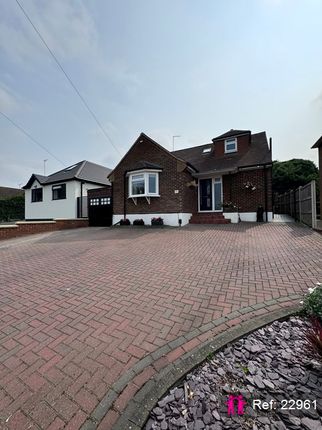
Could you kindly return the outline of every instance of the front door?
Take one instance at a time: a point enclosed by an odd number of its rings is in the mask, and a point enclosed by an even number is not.
[[[213,196],[212,189],[212,181],[211,177],[206,179],[200,179],[199,182],[200,203],[200,211],[212,211],[212,194]]]

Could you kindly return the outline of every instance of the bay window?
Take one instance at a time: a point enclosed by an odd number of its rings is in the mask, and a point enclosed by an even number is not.
[[[159,172],[147,171],[139,172],[133,173],[129,175],[129,197],[140,197],[159,196]]]

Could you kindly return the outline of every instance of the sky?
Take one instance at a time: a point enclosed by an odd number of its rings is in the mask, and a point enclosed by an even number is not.
[[[322,0],[112,0],[18,0],[99,120],[110,139],[105,136],[84,106],[22,12],[15,0],[0,0],[0,111],[20,126],[52,154],[37,146],[0,114],[0,186],[20,187],[27,182],[32,173],[43,174],[46,159],[46,175],[84,159],[113,168],[143,131],[168,149],[172,149],[172,136],[179,135],[175,140],[175,150],[210,142],[212,138],[232,129],[247,129],[253,132],[265,131],[273,140],[273,158],[281,161],[296,158],[312,159],[317,165],[317,150],[309,149],[322,134]]]

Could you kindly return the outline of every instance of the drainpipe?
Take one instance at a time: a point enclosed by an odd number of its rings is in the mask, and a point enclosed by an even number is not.
[[[123,179],[124,183],[123,189],[124,199],[123,203],[124,209],[123,207],[124,215],[124,221],[126,218],[126,179],[127,171],[125,171],[123,175]]]
[[[268,203],[267,186],[267,173],[266,166],[264,166],[264,182],[265,202],[265,206],[266,220],[264,221],[268,222]]]
[[[81,193],[80,200],[80,206],[79,215],[81,219],[83,216],[82,217],[83,213],[83,181],[81,181],[81,191],[80,195]]]

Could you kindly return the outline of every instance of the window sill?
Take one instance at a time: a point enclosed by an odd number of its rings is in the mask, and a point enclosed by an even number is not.
[[[147,198],[156,197],[160,197],[160,195],[154,194],[142,194],[138,195],[132,195],[128,196],[128,199],[136,198],[140,198],[141,197],[145,198],[149,197]]]

